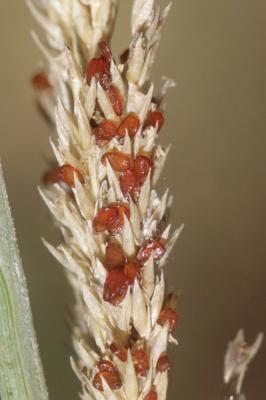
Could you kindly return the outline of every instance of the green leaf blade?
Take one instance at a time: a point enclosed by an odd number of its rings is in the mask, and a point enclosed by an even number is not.
[[[17,243],[14,226],[9,206],[2,170],[0,164],[0,392],[2,400],[48,400],[48,395],[38,349],[36,337],[33,325],[26,281],[18,251]]]

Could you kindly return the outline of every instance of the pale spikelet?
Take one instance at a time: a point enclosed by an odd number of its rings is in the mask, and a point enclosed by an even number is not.
[[[224,365],[224,382],[226,386],[224,399],[231,399],[244,400],[245,398],[242,392],[242,387],[244,378],[247,370],[250,363],[257,353],[262,343],[263,339],[263,334],[261,333],[259,334],[253,344],[248,345],[245,339],[243,330],[239,330],[234,340],[228,344],[228,348],[225,356]]]
[[[36,2],[28,0],[28,5],[47,34],[44,42],[35,36],[36,41],[49,63],[48,78],[51,85],[44,88],[36,87],[41,105],[50,116],[52,106],[55,111],[53,119],[57,130],[57,144],[51,140],[52,148],[60,167],[46,176],[46,188],[39,191],[61,229],[64,243],[56,247],[44,242],[50,252],[65,267],[75,295],[73,331],[73,343],[76,353],[76,360],[71,359],[71,365],[82,385],[81,399],[155,400],[156,393],[159,400],[165,400],[168,383],[168,361],[166,354],[168,342],[177,343],[171,334],[177,322],[175,296],[166,297],[163,267],[183,227],[171,233],[171,226],[167,220],[171,199],[168,188],[161,198],[153,187],[161,174],[169,149],[162,148],[158,141],[159,132],[163,124],[163,113],[159,108],[168,87],[172,85],[172,81],[167,81],[158,96],[154,98],[154,87],[148,78],[161,36],[161,32],[170,8],[160,10],[153,0],[135,0],[133,4],[132,21],[132,38],[127,57],[118,65],[112,57],[106,44],[100,43],[100,59],[97,45],[104,39],[108,41],[113,29],[117,6],[117,0],[79,0]],[[117,253],[123,264],[111,266],[110,262],[117,262]],[[104,63],[105,75],[97,75]],[[133,179],[130,188],[125,187],[129,179]],[[108,138],[100,136],[110,134]]]
[[[46,115],[53,121],[53,111],[56,98],[55,94],[60,95],[62,101],[67,109],[71,110],[73,102],[72,97],[73,95],[69,87],[73,85],[73,76],[70,80],[69,74],[73,72],[73,67],[70,72],[69,52],[65,49],[71,49],[71,56],[80,72],[80,76],[84,76],[84,73],[88,60],[94,57],[97,51],[97,46],[101,40],[109,41],[113,31],[117,10],[118,0],[49,0],[45,1],[39,0],[26,0],[27,5],[35,18],[44,30],[46,35],[44,40],[39,39],[37,35],[33,33],[34,40],[48,62],[48,70],[44,73],[54,90],[53,92],[42,85],[35,84],[37,98],[40,105]],[[85,95],[88,89],[84,87]],[[80,87],[82,90],[82,82],[80,82]]]

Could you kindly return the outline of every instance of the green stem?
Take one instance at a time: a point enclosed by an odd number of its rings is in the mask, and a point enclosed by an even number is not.
[[[18,250],[15,232],[8,201],[1,165],[0,163],[0,396],[2,400],[48,400],[48,395],[46,387],[33,324],[26,282]]]

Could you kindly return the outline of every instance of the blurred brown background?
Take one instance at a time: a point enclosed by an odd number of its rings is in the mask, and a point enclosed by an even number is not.
[[[200,400],[220,399],[223,357],[228,340],[234,337],[238,328],[243,327],[251,341],[259,330],[266,330],[266,252],[265,248],[266,234],[266,113],[266,2],[262,0],[175,0],[154,70],[154,79],[158,85],[162,74],[176,79],[177,87],[168,95],[167,126],[161,134],[162,142],[173,143],[161,186],[169,185],[175,197],[172,219],[175,226],[183,222],[186,226],[167,268],[170,287],[178,287],[181,292],[180,304],[181,320],[177,334],[180,346],[171,349],[173,364],[169,399]],[[35,323],[52,400],[68,400],[77,398],[78,385],[68,365],[68,358],[70,354],[68,332],[65,320],[67,307],[72,297],[61,270],[39,241],[42,235],[56,243],[58,238],[36,188],[45,165],[45,156],[51,154],[48,143],[49,129],[35,110],[32,91],[29,82],[30,76],[41,56],[32,42],[29,32],[35,25],[23,1],[0,0],[0,43],[1,47],[0,92],[0,150],[21,252],[28,280]],[[249,400],[263,400],[266,396],[266,343],[249,370],[245,384],[245,391]],[[117,54],[127,46],[131,0],[122,0],[113,48]]]

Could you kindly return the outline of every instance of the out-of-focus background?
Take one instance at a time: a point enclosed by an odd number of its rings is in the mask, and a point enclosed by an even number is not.
[[[172,367],[169,399],[200,400],[220,399],[223,359],[228,340],[233,338],[239,328],[244,327],[249,340],[253,340],[257,332],[266,329],[266,249],[266,113],[266,2],[262,0],[174,0],[173,6],[160,48],[153,76],[158,87],[161,75],[172,77],[177,83],[177,87],[169,93],[166,128],[160,133],[162,142],[173,144],[161,184],[161,189],[169,186],[175,198],[172,219],[174,226],[185,223],[185,229],[176,246],[167,268],[169,287],[179,287],[181,320],[177,332],[179,346],[171,349]],[[71,301],[71,294],[61,269],[42,245],[39,237],[44,236],[52,242],[59,240],[36,188],[45,166],[47,156],[51,153],[48,143],[49,129],[36,111],[29,81],[37,63],[42,57],[32,42],[29,31],[36,26],[23,1],[0,0],[0,44],[1,50],[0,73],[0,154],[3,164],[22,257],[28,280],[35,323],[45,370],[52,400],[68,400],[77,398],[78,385],[68,364],[71,348],[66,320],[67,308]],[[248,372],[244,387],[248,400],[264,400],[266,393],[266,348],[265,344]],[[127,47],[129,35],[130,0],[122,0],[113,47],[116,56]]]

